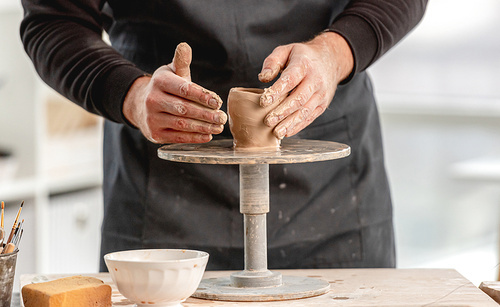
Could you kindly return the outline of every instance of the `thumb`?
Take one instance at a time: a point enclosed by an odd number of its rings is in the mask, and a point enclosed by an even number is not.
[[[262,82],[269,82],[276,78],[278,75],[285,67],[289,57],[292,49],[292,45],[283,45],[285,46],[280,46],[274,49],[272,53],[264,60],[262,69],[258,76],[259,80]]]
[[[190,46],[186,43],[182,41],[176,48],[173,60],[173,69],[176,75],[189,80],[191,79],[190,72],[190,66],[192,59],[192,50]]]

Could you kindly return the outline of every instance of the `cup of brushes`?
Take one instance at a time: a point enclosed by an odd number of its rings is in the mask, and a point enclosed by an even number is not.
[[[10,307],[12,295],[12,289],[14,280],[17,255],[19,250],[18,248],[23,232],[23,226],[24,220],[19,223],[19,219],[24,202],[22,202],[11,230],[7,237],[7,232],[4,226],[4,210],[5,204],[1,201],[0,235],[0,307]]]

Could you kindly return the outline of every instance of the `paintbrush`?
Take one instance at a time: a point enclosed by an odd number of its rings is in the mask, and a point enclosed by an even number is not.
[[[2,248],[5,235],[4,224],[4,203],[2,200],[1,205],[1,210],[0,227],[0,248],[1,246]]]
[[[18,224],[15,231],[13,236],[11,240],[11,243],[17,244],[16,241],[21,232],[24,221],[24,218],[21,223]]]
[[[24,231],[24,229],[20,229],[20,231],[18,235],[14,238],[12,243],[14,243],[16,247],[17,248],[18,248],[20,241],[22,237],[22,235]]]
[[[6,243],[6,244],[10,243],[17,227],[17,225],[22,208],[24,204],[24,200],[21,204],[19,209],[15,220],[10,234],[8,239]]]
[[[4,226],[4,203],[2,200],[1,205],[1,215],[0,226],[3,230]]]

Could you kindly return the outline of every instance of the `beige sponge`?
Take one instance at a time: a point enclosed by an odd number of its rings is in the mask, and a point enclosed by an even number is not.
[[[85,307],[98,307],[111,306],[111,287],[105,284],[99,279],[91,277],[81,276],[73,276],[71,277],[63,278],[47,282],[31,284],[25,285],[22,289],[22,294],[23,302],[25,307]]]

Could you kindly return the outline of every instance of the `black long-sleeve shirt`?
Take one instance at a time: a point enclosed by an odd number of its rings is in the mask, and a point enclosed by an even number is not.
[[[325,30],[338,32],[348,41],[354,54],[355,68],[348,81],[338,87],[329,109],[295,137],[342,142],[351,146],[351,155],[344,159],[313,163],[270,166],[270,193],[271,211],[267,214],[269,268],[371,267],[390,267],[395,265],[391,199],[385,172],[378,116],[369,78],[363,71],[399,41],[418,23],[424,12],[426,0],[258,0],[114,0],[110,1],[24,0],[25,17],[21,25],[21,34],[26,50],[43,80],[60,92],[89,111],[105,117],[104,141],[104,218],[102,232],[101,254],[118,250],[140,248],[192,248],[210,252],[209,269],[242,269],[243,255],[243,226],[238,204],[238,168],[234,166],[205,165],[169,162],[157,158],[157,146],[147,141],[137,129],[127,125],[122,113],[123,99],[135,79],[171,61],[176,45],[184,40],[193,48],[192,81],[218,93],[224,100],[232,86],[263,87],[257,77],[264,59],[277,46],[310,39]],[[113,48],[100,40],[103,28],[107,29]],[[231,137],[227,128],[219,137]]]
[[[106,18],[103,8],[105,1],[101,0],[88,1],[80,0],[37,1],[22,0],[25,14],[21,27],[21,35],[26,50],[42,79],[62,94],[91,112],[101,115],[114,121],[123,123],[122,102],[131,83],[145,73],[101,40]],[[339,13],[328,27],[329,30],[341,34],[348,42],[353,52],[355,63],[354,74],[364,70],[404,37],[420,21],[425,9],[427,0],[394,0],[390,1],[370,0],[356,0],[352,1],[330,1]],[[166,18],[176,18],[173,8],[171,16],[160,14],[163,1],[108,1],[118,22],[126,21],[155,24],[161,24]],[[259,1],[239,1],[236,5],[249,10],[259,6]],[[193,4],[200,7],[217,5],[217,1],[204,1],[205,4]],[[302,24],[288,24],[283,21],[283,26],[290,27],[290,32]],[[302,18],[314,18],[319,17],[305,11]],[[284,1],[276,6],[288,6],[288,2]],[[211,18],[222,18],[216,15]]]

